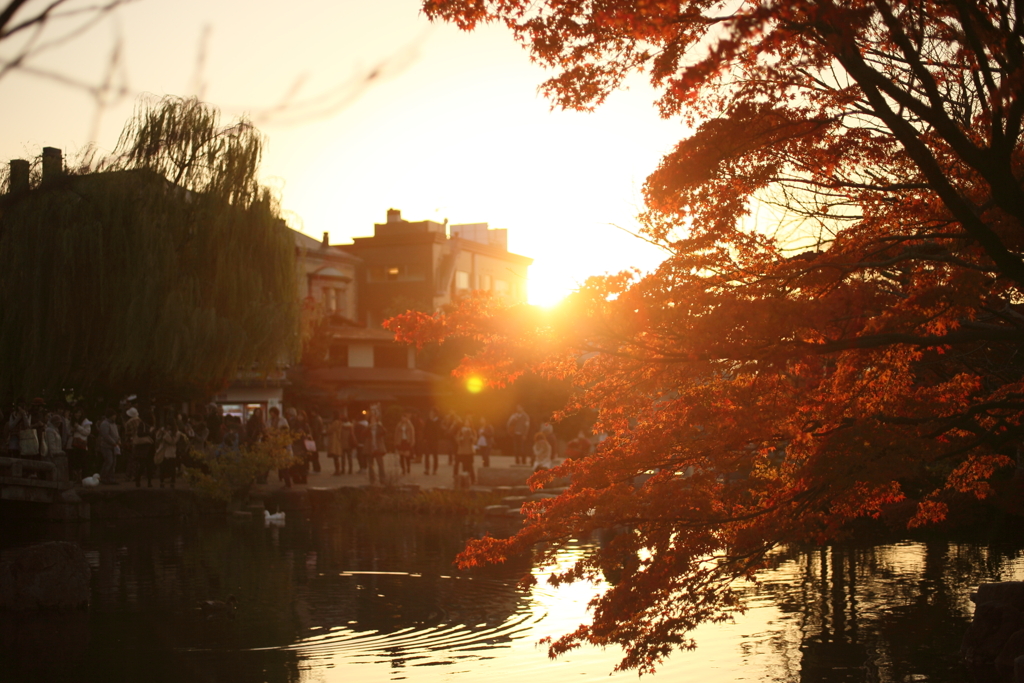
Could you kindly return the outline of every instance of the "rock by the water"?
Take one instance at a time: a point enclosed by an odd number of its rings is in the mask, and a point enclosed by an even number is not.
[[[1014,675],[1015,667],[1015,663],[1017,659],[1024,657],[1024,628],[1017,630],[1009,637],[997,656],[994,661],[996,669],[1001,675],[1005,676]]]
[[[972,601],[977,605],[988,602],[997,602],[1010,604],[1018,610],[1024,612],[1024,582],[1016,581],[1007,581],[979,585],[977,591],[970,596]]]
[[[88,604],[90,585],[90,569],[84,554],[78,544],[54,541],[14,551],[0,564],[0,609],[22,610],[45,609],[69,609],[82,607]]]
[[[988,601],[977,605],[972,623],[968,629],[961,646],[961,656],[969,663],[993,663],[1013,634],[1024,626],[1024,618],[1014,606],[1004,602]]]

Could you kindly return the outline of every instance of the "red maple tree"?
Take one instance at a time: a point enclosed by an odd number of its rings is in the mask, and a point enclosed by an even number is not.
[[[484,344],[463,367],[501,384],[529,369],[572,380],[577,391],[567,410],[597,408],[599,429],[610,434],[593,455],[534,478],[537,486],[557,475],[572,475],[570,490],[556,499],[528,505],[525,527],[512,539],[484,539],[469,546],[462,563],[494,562],[530,548],[549,558],[559,542],[600,529],[625,530],[554,579],[606,581],[609,587],[592,602],[593,621],[551,643],[553,656],[584,643],[623,645],[622,667],[650,671],[674,649],[691,647],[694,626],[722,618],[738,605],[731,584],[763,568],[777,545],[834,539],[852,521],[912,497],[911,527],[942,519],[950,490],[986,497],[995,469],[1011,464],[1022,435],[1024,310],[1024,201],[1021,130],[1024,113],[1024,8],[1003,0],[785,0],[758,2],[623,0],[427,0],[426,13],[468,29],[489,21],[505,22],[539,62],[558,71],[542,88],[561,107],[595,107],[632,72],[646,72],[659,91],[661,114],[685,119],[695,131],[666,156],[647,181],[643,236],[665,247],[666,258],[657,271],[593,278],[551,315],[526,307],[503,309],[479,297],[441,314],[409,313],[391,322],[402,338],[420,343],[464,335]]]

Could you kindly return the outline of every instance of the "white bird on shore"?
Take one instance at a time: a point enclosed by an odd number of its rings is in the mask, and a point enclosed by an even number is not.
[[[100,483],[100,477],[99,472],[89,477],[85,477],[82,481],[82,485],[86,487],[97,487]]]
[[[285,511],[280,511],[273,514],[269,513],[265,508],[264,513],[265,524],[274,524],[283,525],[285,521]]]

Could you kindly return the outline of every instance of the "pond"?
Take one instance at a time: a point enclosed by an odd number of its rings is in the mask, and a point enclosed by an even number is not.
[[[336,516],[317,524],[290,518],[281,526],[227,520],[102,522],[57,526],[23,526],[2,538],[5,549],[54,537],[81,543],[93,570],[90,610],[60,615],[0,615],[0,679],[13,681],[198,682],[524,681],[605,681],[619,659],[617,650],[583,649],[551,662],[537,640],[569,631],[583,620],[591,586],[517,588],[517,578],[534,569],[527,558],[470,573],[457,572],[451,562],[469,536],[512,531],[501,523],[468,518],[401,516]],[[759,583],[745,586],[749,610],[730,623],[703,626],[695,635],[699,648],[675,655],[652,680],[832,682],[969,681],[957,651],[973,610],[968,595],[979,582],[1024,578],[1024,558],[1020,547],[946,541],[908,542],[881,545],[793,549],[780,556],[778,568],[765,573]],[[202,613],[199,602],[232,596],[238,598],[234,616]],[[564,551],[566,562],[598,540],[582,539]],[[635,680],[634,672],[610,677]]]

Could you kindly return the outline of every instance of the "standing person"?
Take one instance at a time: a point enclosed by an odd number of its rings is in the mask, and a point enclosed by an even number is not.
[[[156,443],[154,461],[159,471],[159,478],[160,488],[164,488],[165,478],[170,478],[171,488],[175,488],[176,478],[178,441],[184,437],[178,429],[177,421],[174,413],[168,412],[165,416],[162,427],[158,430],[155,439]]]
[[[339,411],[334,414],[334,420],[327,426],[327,449],[329,456],[334,461],[334,471],[332,476],[339,476],[345,473],[345,463],[347,459],[348,472],[352,474],[352,462],[351,451],[354,441],[354,436],[351,423],[343,412]]]
[[[21,457],[21,434],[23,430],[27,430],[31,428],[31,420],[27,410],[23,401],[19,400],[15,405],[8,419],[7,424],[8,439],[7,444],[8,453],[9,457],[16,458]]]
[[[75,411],[72,423],[71,453],[69,465],[71,470],[71,480],[80,481],[86,468],[89,464],[89,440],[92,430],[92,423],[86,416],[83,410],[79,409]]]
[[[206,417],[206,421],[208,432],[207,438],[211,444],[215,446],[220,444],[223,436],[223,416],[221,407],[215,403],[211,403],[207,406]]]
[[[69,458],[72,446],[72,434],[71,411],[68,406],[58,411],[61,421],[61,431],[63,442],[63,449]]]
[[[456,451],[456,439],[458,432],[462,425],[458,417],[453,413],[449,413],[442,422],[441,440],[441,448],[442,452],[447,454],[447,464],[451,467]]]
[[[531,456],[526,452],[529,447],[528,442],[528,438],[530,431],[530,418],[521,405],[517,405],[516,410],[509,418],[506,425],[507,431],[512,440],[512,444],[513,454],[515,458],[515,464],[527,464]]]
[[[273,436],[279,433],[291,429],[288,422],[280,413],[280,409],[276,406],[269,408],[269,415],[266,432],[268,436]],[[280,468],[278,470],[279,481],[283,483],[286,488],[292,488],[291,468],[290,465],[288,467]],[[292,451],[292,447],[289,443],[286,447],[290,455],[293,455]]]
[[[357,459],[358,451],[358,445],[355,433],[355,427],[353,422],[349,417],[346,409],[342,414],[342,430],[346,437],[344,442],[348,445],[342,450],[342,462],[341,469],[344,474],[347,465],[347,470],[349,474],[354,474],[354,463]]]
[[[364,472],[368,465],[369,453],[367,442],[369,437],[369,422],[364,411],[353,427],[354,436],[356,441],[356,453],[359,466],[359,473]]]
[[[176,443],[176,456],[174,464],[175,472],[179,466],[193,466],[196,462],[192,452],[192,446],[196,439],[195,433],[192,427],[191,421],[181,413],[176,413],[175,425],[178,431],[179,437]],[[227,424],[222,423],[222,436]]]
[[[59,413],[53,412],[48,416],[46,428],[43,436],[42,451],[45,457],[53,463],[56,469],[56,476],[58,481],[66,481],[68,477],[68,466],[63,444],[63,422]]]
[[[551,447],[553,456],[558,456],[558,451],[557,440],[555,435],[553,426],[551,422],[545,422],[541,424],[540,431],[548,441]]]
[[[126,476],[127,480],[135,479],[135,473],[137,465],[134,456],[134,442],[139,423],[141,422],[137,408],[132,406],[125,412],[126,418],[123,425],[124,430],[123,437],[123,454],[127,460],[126,471]]]
[[[413,464],[419,464],[424,457],[423,440],[425,422],[419,411],[415,411],[411,413],[411,418],[417,437],[413,447]]]
[[[554,466],[553,453],[550,443],[542,431],[538,431],[535,435],[532,450],[532,466],[534,471],[545,469],[549,469]]]
[[[423,448],[424,474],[436,474],[438,467],[438,454],[439,442],[441,434],[441,419],[435,410],[431,409],[424,424],[423,432],[424,436],[423,441]],[[431,457],[433,464],[431,471]]]
[[[243,428],[240,417],[235,415],[229,415],[225,417],[224,428],[224,435],[222,441],[221,452],[238,452],[241,446],[243,440],[242,435]]]
[[[191,430],[190,437],[193,448],[202,452],[207,452],[209,441],[209,429],[204,416],[196,414],[189,416],[188,420]]]
[[[147,479],[147,486],[151,489],[155,463],[154,458],[156,448],[155,431],[155,416],[151,407],[144,414],[139,416],[139,421],[135,433],[132,449],[132,453],[135,460],[134,476],[136,488],[141,487],[141,479],[144,471]]]
[[[471,485],[475,484],[475,474],[473,466],[474,450],[478,438],[468,419],[459,427],[455,437],[455,445],[456,451],[453,468],[453,480],[458,487],[460,466],[469,476]]]
[[[478,451],[482,457],[482,467],[490,467],[490,457],[494,441],[494,430],[486,418],[481,417],[479,424],[479,435],[477,443]]]
[[[306,442],[312,442],[312,436],[309,429],[308,420],[304,411],[298,411],[292,407],[285,411],[292,429],[295,434],[295,439],[292,444],[293,454],[299,456],[300,461],[293,465],[291,476],[295,483],[307,484],[309,466],[311,459],[316,453],[315,445],[310,449]]]
[[[245,440],[248,445],[253,445],[261,442],[265,438],[266,428],[263,417],[263,412],[261,408],[257,408],[253,412],[246,424],[245,436]]]
[[[48,415],[45,405],[45,401],[41,398],[34,398],[29,409],[30,428],[36,432],[35,443],[36,452],[32,456],[37,459],[41,458],[43,454],[43,438],[45,430],[47,426]],[[25,457],[24,449],[21,457]]]
[[[386,441],[386,431],[379,421],[376,413],[371,412],[366,436],[367,464],[369,471],[369,477],[371,485],[379,481],[382,485],[385,481],[384,472],[384,458],[387,452]],[[377,471],[375,476],[375,466]]]
[[[102,460],[100,475],[102,484],[115,484],[114,475],[116,464],[116,458],[121,441],[119,431],[115,421],[117,413],[116,409],[111,408],[106,411],[104,418],[98,426],[98,446]]]
[[[412,458],[412,451],[414,447],[416,439],[415,428],[409,414],[405,412],[395,428],[394,437],[395,442],[400,461],[400,465],[402,474],[411,474]]]
[[[315,443],[316,451],[311,454],[312,458],[313,472],[318,474],[321,470],[321,467],[319,454],[321,450],[326,450],[324,422],[316,410],[311,410],[309,417],[309,425],[312,438]]]

